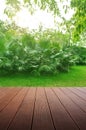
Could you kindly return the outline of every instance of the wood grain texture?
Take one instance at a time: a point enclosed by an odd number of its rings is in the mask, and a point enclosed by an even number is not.
[[[75,123],[74,122],[71,118],[67,111],[65,109],[62,105],[58,98],[51,89],[47,89],[46,87],[46,93],[48,100],[52,115],[55,125],[56,129],[59,130],[57,129],[62,130],[78,130],[78,128],[77,128]]]
[[[27,93],[21,105],[19,110],[16,115],[13,121],[9,127],[9,130],[30,130],[31,129],[32,117],[34,109],[34,105],[35,99],[36,88],[30,88],[30,89]]]
[[[25,88],[21,90],[16,96],[17,97],[14,97],[11,101],[6,107],[0,114],[0,129],[3,130],[7,129],[8,128],[11,121],[15,115],[24,97],[27,91],[27,89]]]
[[[67,95],[63,93],[60,89],[55,88],[53,89],[56,94],[58,97],[60,101],[66,110],[70,115],[72,119],[80,130],[85,130],[86,128],[86,113],[85,113],[76,105],[77,104],[73,102]]]
[[[47,102],[46,97],[44,92],[44,88],[38,88],[37,90],[36,99],[34,112],[33,123],[32,130],[54,130],[54,129],[51,117]]]
[[[74,88],[53,88],[55,87],[49,88],[38,88],[28,87],[20,88],[22,87],[16,88],[15,87],[9,88],[2,88],[1,86],[0,91],[0,130],[86,130],[86,88],[78,88],[80,87]]]
[[[8,105],[10,101],[15,97],[13,96],[17,96],[16,95],[20,90],[20,88],[14,88],[16,89],[10,88],[9,89],[5,91],[3,96],[0,100],[0,111],[2,111],[6,106],[7,105]]]
[[[79,97],[71,91],[69,90],[71,89],[66,88],[62,88],[64,89],[61,89],[64,93],[66,95],[77,105],[80,109],[86,113],[86,101],[85,101],[81,98]]]

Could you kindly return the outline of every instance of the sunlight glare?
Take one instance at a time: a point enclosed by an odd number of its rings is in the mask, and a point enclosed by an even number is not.
[[[48,13],[45,9],[44,11],[39,9],[38,7],[37,11],[32,15],[30,14],[27,8],[23,7],[22,8],[19,12],[18,12],[14,18],[14,20],[18,26],[25,28],[29,28],[30,30],[34,29],[38,29],[39,25],[42,25],[44,29],[45,28],[54,28],[52,29],[56,28],[54,29],[58,28],[56,24],[55,26],[54,19],[54,15],[53,17],[52,13]],[[68,13],[66,14],[64,13],[63,6],[59,1],[60,0],[56,0],[58,1],[58,5],[60,9],[61,13],[62,16],[66,18],[65,19],[69,20],[72,16],[74,12],[72,9],[69,9]],[[9,20],[7,16],[4,14],[4,10],[6,6],[5,4],[5,0],[1,0],[0,3],[0,19],[6,21],[4,20]],[[66,1],[62,4],[66,5],[66,4],[70,5],[70,0]],[[57,17],[56,16],[56,21],[59,22],[63,21],[60,19],[62,18]]]
[[[28,11],[28,10],[24,8],[19,12],[18,12],[14,19],[17,24],[18,25],[22,27],[29,27],[29,29],[37,29],[41,23],[41,26],[42,24],[44,28],[53,28],[54,26],[54,17],[50,14],[52,13],[48,13],[45,11],[40,10],[36,11],[34,15],[31,15]]]

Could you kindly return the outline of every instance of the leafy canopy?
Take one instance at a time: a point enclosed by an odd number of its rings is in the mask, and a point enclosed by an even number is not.
[[[56,15],[58,15],[62,17],[60,13],[60,10],[58,4],[59,1],[63,3],[65,2],[66,0],[6,0],[7,8],[6,6],[5,12],[11,19],[17,12],[18,11],[23,7],[27,7],[30,13],[33,14],[34,12],[37,8],[38,7],[43,10],[52,11],[54,15],[58,16]],[[72,31],[70,35],[70,38],[73,38],[74,42],[75,41],[79,40],[80,34],[81,34],[86,31],[86,0],[67,0],[68,1],[72,2],[71,3],[71,7],[75,10],[75,12],[72,18],[70,23],[70,27],[69,27],[70,29],[73,24],[74,29],[73,27]],[[63,7],[64,8],[64,12],[67,13],[69,8],[70,8],[69,5],[65,4]],[[66,27],[67,27],[67,24],[63,23]]]
[[[84,32],[86,32],[86,0],[71,0],[71,4],[72,8],[73,8],[75,9],[75,13],[73,17],[74,24],[75,28],[73,34],[75,39],[78,40],[78,39],[81,33],[82,34]]]
[[[43,10],[47,9],[49,11],[53,11],[54,14],[58,14],[59,13],[59,9],[57,3],[57,1],[55,0],[6,0],[7,8],[6,6],[5,12],[11,19],[16,13],[18,11],[23,7],[21,6],[26,7],[27,7],[29,11],[31,14],[36,10],[37,6],[41,9]]]

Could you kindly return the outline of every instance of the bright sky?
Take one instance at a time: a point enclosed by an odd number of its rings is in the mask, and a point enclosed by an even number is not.
[[[43,11],[38,9],[35,13],[35,14],[31,16],[27,9],[26,8],[22,8],[22,9],[21,11],[17,13],[16,17],[14,18],[17,25],[21,27],[29,27],[29,29],[37,29],[41,23],[41,26],[42,24],[44,28],[57,28],[55,27],[54,18],[51,13],[47,13],[47,11]],[[1,20],[5,20],[8,18],[6,17],[8,16],[4,15],[5,1],[6,0],[0,0],[0,18]],[[74,12],[74,11],[70,9],[66,15],[64,12],[63,7],[61,3],[59,2],[58,2],[60,10],[61,10],[61,14],[67,19],[70,19]],[[63,2],[64,6],[66,4],[70,5],[70,0],[68,0],[68,3],[67,0],[65,0],[64,4]],[[58,17],[55,19],[60,22],[61,22],[61,19]],[[60,0],[56,0],[58,1]]]

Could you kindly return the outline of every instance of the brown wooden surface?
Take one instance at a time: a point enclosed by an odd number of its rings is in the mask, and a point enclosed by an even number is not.
[[[78,88],[80,87],[74,88],[53,88],[55,87],[49,88],[36,88],[30,87],[32,88],[27,87],[21,88],[16,88],[12,87],[14,88],[0,88],[0,130],[86,130],[86,88]]]

